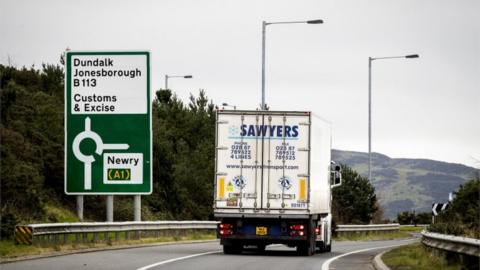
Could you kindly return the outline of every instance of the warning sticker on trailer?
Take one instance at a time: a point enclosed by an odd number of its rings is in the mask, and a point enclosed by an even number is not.
[[[236,198],[228,198],[227,201],[227,206],[236,206],[234,207],[238,206],[238,199]]]

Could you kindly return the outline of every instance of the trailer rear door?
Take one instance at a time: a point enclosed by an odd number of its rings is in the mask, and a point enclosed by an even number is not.
[[[263,151],[264,155],[263,160],[263,192],[262,196],[263,200],[262,208],[267,209],[277,209],[281,210],[292,209],[299,210],[308,209],[309,191],[309,149],[310,127],[310,118],[308,114],[284,114],[277,113],[264,115],[264,124],[267,128],[267,132],[263,138]]]
[[[217,112],[216,157],[215,208],[242,210],[246,209],[261,210],[303,210],[308,209],[309,195],[310,114],[306,112],[291,113],[273,112],[238,111]]]
[[[216,144],[217,148],[216,173],[216,198],[215,203],[217,208],[244,209],[256,209],[261,207],[261,158],[262,157],[261,148],[262,138],[257,136],[247,136],[245,127],[261,125],[261,116],[257,114],[242,114],[225,112],[217,114],[217,129]]]

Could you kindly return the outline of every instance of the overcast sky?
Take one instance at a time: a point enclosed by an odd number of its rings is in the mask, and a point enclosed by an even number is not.
[[[0,63],[40,67],[42,63],[58,63],[61,52],[68,47],[74,50],[149,50],[152,55],[152,85],[154,90],[164,87],[164,74],[175,75],[193,74],[194,79],[170,79],[169,85],[181,99],[186,101],[189,93],[198,93],[198,89],[205,89],[208,96],[217,104],[225,102],[236,105],[239,109],[256,109],[261,101],[261,22],[324,19],[323,25],[289,24],[267,26],[266,82],[266,99],[272,110],[309,110],[333,123],[335,148],[367,152],[368,141],[368,57],[420,54],[420,59],[377,60],[373,64],[373,150],[393,157],[426,158],[459,163],[480,167],[480,0],[419,0],[285,1],[222,0],[214,1],[188,0],[156,1],[44,1],[1,0],[0,5]]]

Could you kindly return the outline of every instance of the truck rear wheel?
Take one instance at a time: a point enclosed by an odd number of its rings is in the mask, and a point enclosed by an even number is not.
[[[306,256],[310,256],[315,254],[316,249],[316,245],[314,241],[307,241],[307,242],[300,244],[297,247],[297,252],[299,255]]]
[[[243,246],[241,245],[223,245],[223,253],[226,254],[240,254],[242,252],[243,248]]]
[[[321,253],[325,251],[325,246],[323,242],[324,241],[317,241],[316,244],[316,251],[317,253]]]
[[[302,245],[297,246],[297,253],[302,256],[309,256],[313,255],[314,252],[310,246],[311,245],[304,244]]]

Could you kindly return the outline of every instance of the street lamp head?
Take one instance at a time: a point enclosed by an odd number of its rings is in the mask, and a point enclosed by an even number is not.
[[[419,58],[419,55],[417,54],[414,54],[410,55],[406,55],[405,58]]]
[[[323,22],[323,20],[319,19],[317,20],[311,20],[305,22],[308,24],[322,24]]]
[[[193,76],[191,75],[185,75],[184,78],[189,79],[189,78],[193,78]]]

